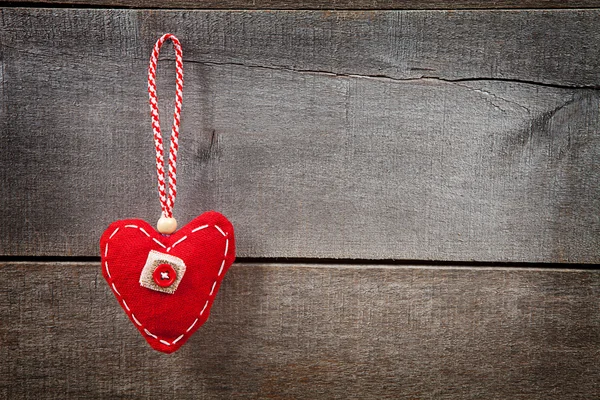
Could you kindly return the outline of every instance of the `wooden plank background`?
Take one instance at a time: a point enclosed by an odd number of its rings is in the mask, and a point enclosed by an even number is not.
[[[205,9],[264,9],[268,10],[279,9],[316,9],[337,10],[350,9],[354,10],[391,9],[522,9],[537,8],[541,9],[556,8],[598,8],[600,4],[599,0],[440,0],[302,0],[296,1],[286,0],[156,0],[14,0],[0,0],[0,3],[9,3],[13,5],[23,4],[28,5],[36,4],[40,6],[101,6],[139,8],[168,8]]]
[[[596,271],[465,267],[444,268],[344,265],[237,264],[230,270],[213,308],[211,318],[181,350],[171,355],[159,354],[147,346],[121,310],[103,281],[98,263],[8,263],[0,266],[5,275],[13,276],[10,287],[0,293],[0,307],[10,318],[2,318],[0,336],[0,395],[4,398],[151,398],[299,398],[516,399],[591,399],[600,396],[598,350],[600,343],[600,273]]]
[[[218,209],[231,219],[238,232],[240,257],[272,257],[595,263],[600,260],[599,112],[600,52],[600,11],[513,11],[257,12],[7,9],[2,11],[2,165],[12,165],[0,172],[6,193],[0,200],[8,220],[0,229],[0,252],[5,255],[98,256],[97,238],[111,221],[125,217],[158,218],[153,149],[147,103],[145,70],[153,41],[163,32],[172,30],[184,42],[186,75],[176,215],[181,224],[207,209]],[[163,115],[169,115],[173,92],[173,64],[166,50],[158,72]]]
[[[208,1],[45,0],[0,9],[0,207],[4,216],[0,231],[0,398],[227,398],[600,399],[600,166],[600,12],[596,1],[363,1]],[[175,355],[153,352],[129,322],[101,277],[97,238],[112,220],[136,216],[153,223],[159,215],[145,77],[150,50],[157,37],[168,31],[175,33],[184,45],[185,85],[176,215],[181,225],[206,209],[218,209],[230,218],[236,228],[239,258],[226,278],[207,324]],[[170,121],[174,84],[173,54],[165,47],[157,72],[163,121]],[[136,10],[129,7],[179,8],[183,10]],[[196,10],[192,8],[244,8],[240,10]],[[491,8],[535,8],[539,10],[495,10]],[[90,8],[70,9],[76,3]]]

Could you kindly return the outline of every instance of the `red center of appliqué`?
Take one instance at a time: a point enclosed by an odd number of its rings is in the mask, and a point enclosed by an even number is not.
[[[165,263],[158,265],[153,274],[153,278],[156,284],[161,287],[167,287],[173,284],[177,277],[176,271],[174,269],[171,265]]]

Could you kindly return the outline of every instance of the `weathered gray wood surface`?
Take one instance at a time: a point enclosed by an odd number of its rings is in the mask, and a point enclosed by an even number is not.
[[[600,87],[600,14],[599,10],[494,12],[241,12],[3,9],[0,39],[2,45],[0,143],[3,222],[0,226],[0,253],[7,255],[98,255],[97,238],[113,219],[136,216],[154,222],[159,214],[145,76],[150,49],[159,34],[172,30],[183,41],[186,70],[176,215],[182,224],[204,210],[216,209],[229,216],[238,232],[239,257],[284,257],[465,260],[598,263],[600,259],[600,138],[599,91],[584,86]],[[173,61],[159,62],[159,83],[164,129],[168,129],[173,91]],[[166,49],[162,58],[171,59],[171,51]]]
[[[276,398],[537,399],[590,399],[600,397],[600,271],[323,265],[234,265],[226,278],[209,320],[179,352],[168,356],[152,351],[129,322],[103,280],[98,263],[30,264],[0,264],[0,272],[11,281],[0,288],[0,398]]]
[[[149,8],[179,8],[202,9],[336,9],[450,9],[495,9],[514,8],[518,9],[533,8],[598,8],[600,4],[599,0],[443,0],[301,0],[297,1],[289,0],[154,0],[35,0],[0,0],[0,4],[7,2],[14,4],[22,3],[29,5],[37,3],[39,6],[50,5],[66,6],[71,5],[83,5]]]

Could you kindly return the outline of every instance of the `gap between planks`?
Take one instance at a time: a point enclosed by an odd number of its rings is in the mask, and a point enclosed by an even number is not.
[[[490,271],[550,271],[563,272],[600,271],[600,264],[571,264],[549,263],[513,263],[491,262],[442,262],[419,260],[385,260],[307,259],[292,259],[288,260],[272,259],[243,259],[234,263],[231,267],[244,268],[262,268],[266,267],[279,268],[336,269],[375,270],[379,269],[398,270],[413,270],[418,269],[441,270]],[[68,266],[75,267],[100,267],[100,258],[90,257],[75,257],[71,258],[55,257],[44,258],[36,257],[0,257],[0,268],[12,265],[41,265],[46,264],[50,267]]]

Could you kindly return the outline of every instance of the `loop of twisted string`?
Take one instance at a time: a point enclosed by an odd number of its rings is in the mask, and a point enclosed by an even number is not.
[[[168,33],[158,39],[154,47],[150,60],[148,72],[148,85],[149,99],[156,152],[156,165],[158,181],[158,190],[162,211],[162,215],[167,218],[173,218],[173,207],[177,193],[176,178],[176,167],[180,121],[180,116],[182,104],[183,76],[183,66],[182,51],[180,43],[176,36]],[[170,140],[168,166],[169,172],[168,176],[169,182],[169,189],[167,194],[164,163],[164,150],[159,118],[157,91],[156,90],[156,70],[159,52],[162,45],[169,38],[172,42],[175,50],[176,72],[176,90],[174,116]]]

